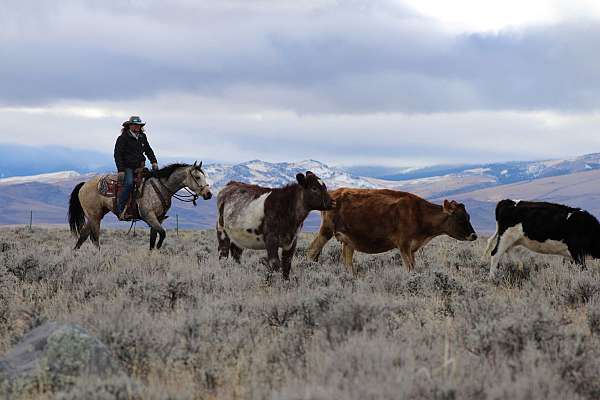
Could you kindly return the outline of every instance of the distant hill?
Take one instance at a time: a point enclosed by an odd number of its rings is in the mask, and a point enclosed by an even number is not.
[[[516,166],[511,170],[496,165],[495,169],[487,167],[467,168],[449,174],[397,181],[354,175],[345,170],[313,160],[290,163],[272,163],[254,160],[238,164],[210,164],[204,166],[215,193],[229,181],[234,180],[274,187],[278,187],[294,181],[296,173],[311,170],[320,176],[331,189],[339,187],[388,188],[412,192],[439,204],[446,198],[459,200],[466,204],[476,229],[481,232],[490,232],[495,228],[494,209],[497,201],[504,198],[543,200],[568,204],[584,208],[596,215],[600,215],[600,156],[595,154],[571,159],[524,163],[506,163]],[[0,225],[24,224],[28,221],[30,209],[34,214],[34,224],[66,224],[67,199],[72,189],[78,182],[89,179],[92,174],[83,174],[73,171],[0,179]],[[198,207],[174,201],[167,227],[173,228],[175,222],[175,215],[179,215],[181,228],[213,228],[216,216],[215,197],[209,201],[198,201]],[[305,225],[305,230],[316,230],[319,224],[319,213],[311,213]],[[105,223],[109,225],[128,226],[111,216],[106,218]],[[505,183],[501,178],[509,175],[520,181]]]
[[[537,179],[529,181],[497,186],[489,188],[467,192],[456,195],[454,199],[465,203],[475,224],[479,230],[491,231],[495,229],[494,211],[497,201],[508,198],[513,199],[547,201],[565,204],[585,209],[597,217],[600,217],[600,169],[564,175]],[[433,201],[441,201],[440,197]]]
[[[344,168],[347,172],[358,173],[363,172],[370,176],[386,180],[402,181],[452,175],[458,176],[476,173],[494,180],[496,184],[505,184],[553,176],[565,175],[590,170],[600,169],[600,153],[593,153],[587,155],[564,159],[556,159],[536,161],[515,161],[500,163],[449,165],[439,165],[420,168],[412,168],[396,169],[385,167],[348,167]]]

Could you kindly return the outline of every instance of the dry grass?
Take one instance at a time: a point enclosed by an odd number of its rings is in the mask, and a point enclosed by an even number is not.
[[[263,253],[246,251],[241,266],[231,261],[218,263],[214,231],[184,232],[180,238],[168,237],[164,250],[149,253],[147,233],[133,238],[120,231],[104,232],[100,252],[87,243],[78,253],[71,250],[73,239],[63,230],[0,229],[0,352],[6,351],[29,329],[48,319],[78,323],[105,343],[121,363],[127,375],[102,381],[86,376],[71,388],[49,388],[43,398],[138,399],[225,399],[245,398],[294,399],[364,399],[368,398],[463,399],[600,398],[600,268],[595,262],[584,272],[556,257],[540,256],[527,258],[525,273],[512,272],[506,264],[499,284],[486,282],[487,268],[479,259],[486,242],[461,243],[445,238],[435,240],[418,254],[416,272],[406,273],[396,252],[375,256],[359,254],[354,258],[361,264],[361,277],[353,281],[340,263],[340,247],[332,241],[326,248],[319,264],[306,261],[305,252],[312,235],[303,236],[289,282],[282,281],[279,273],[271,276],[259,260]]]

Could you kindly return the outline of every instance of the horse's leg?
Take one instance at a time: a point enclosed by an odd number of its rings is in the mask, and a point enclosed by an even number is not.
[[[81,246],[87,239],[90,236],[91,230],[89,222],[86,221],[86,222],[84,226],[81,230],[77,241],[75,246],[75,250],[79,249]]]
[[[150,250],[153,250],[155,246],[158,232],[157,231],[157,230],[151,227],[150,230]]]
[[[166,236],[166,232],[164,228],[163,228],[156,215],[154,214],[147,214],[144,219],[147,224],[153,229],[157,232],[159,236],[159,240],[155,247],[158,249],[160,249]]]
[[[89,220],[90,231],[91,239],[95,246],[98,248],[100,247],[99,237],[100,235],[100,218],[96,218]]]

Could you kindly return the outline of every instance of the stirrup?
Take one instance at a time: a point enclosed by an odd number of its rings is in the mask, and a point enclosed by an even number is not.
[[[127,221],[126,217],[127,209],[128,208],[126,205],[125,207],[121,213],[116,215],[120,221]]]

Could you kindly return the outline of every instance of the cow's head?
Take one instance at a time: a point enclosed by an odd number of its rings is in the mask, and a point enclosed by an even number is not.
[[[325,183],[313,173],[307,170],[306,174],[298,173],[296,176],[298,183],[303,191],[304,203],[309,210],[329,210],[333,208],[334,203],[328,193]]]
[[[462,240],[473,241],[477,239],[477,236],[470,222],[470,217],[464,205],[453,200],[452,201],[444,200],[443,207],[443,212],[448,214],[447,225],[447,234],[452,237],[458,240]]]

